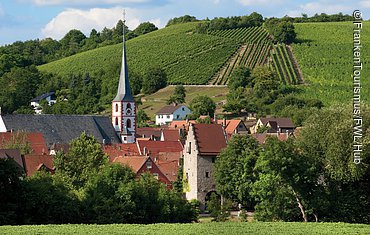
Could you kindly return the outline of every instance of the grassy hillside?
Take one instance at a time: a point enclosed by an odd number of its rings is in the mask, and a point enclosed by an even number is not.
[[[248,223],[228,222],[220,223],[203,223],[181,224],[151,224],[147,225],[135,224],[123,224],[101,225],[50,225],[28,226],[4,226],[0,227],[1,234],[159,234],[163,235],[168,234],[252,234],[280,234],[284,235],[295,234],[344,234],[370,234],[370,225],[356,224],[332,223],[299,223],[275,222],[271,223],[253,222]]]
[[[153,120],[155,120],[155,113],[161,108],[166,105],[167,99],[173,94],[175,87],[173,86],[169,86],[151,95],[143,97],[142,100],[143,105],[139,107],[144,110],[149,116]],[[228,87],[190,87],[186,86],[186,104],[188,104],[198,95],[206,95],[212,98],[216,103],[218,112],[221,112],[221,103],[226,100],[226,96],[228,92]]]
[[[337,22],[335,23],[305,23],[295,24],[295,28],[297,33],[297,37],[300,42],[292,45],[294,53],[298,61],[304,75],[305,81],[308,85],[304,87],[304,92],[298,96],[313,98],[316,97],[321,100],[327,105],[333,104],[335,102],[351,102],[352,96],[352,92],[353,51],[353,22]],[[370,80],[368,79],[370,75],[370,71],[367,67],[370,60],[370,48],[365,45],[370,45],[370,33],[369,22],[364,22],[361,34],[361,42],[363,46],[361,49],[361,58],[364,63],[364,68],[362,71],[362,84],[361,97],[368,105],[370,102]]]
[[[174,25],[127,41],[127,56],[129,71],[143,74],[150,68],[159,66],[166,71],[170,83],[199,84],[206,84],[212,76],[235,50],[239,46],[239,42],[228,38],[223,38],[211,35],[191,33],[197,23],[188,23],[186,24]],[[118,79],[122,52],[122,44],[119,44],[100,48],[82,53],[38,67],[43,71],[51,72],[62,76],[79,73],[84,74],[88,72],[92,75],[99,73],[110,79]]]

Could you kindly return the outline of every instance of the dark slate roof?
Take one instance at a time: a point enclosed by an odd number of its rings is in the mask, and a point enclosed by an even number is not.
[[[185,105],[175,105],[177,106],[171,105],[167,105],[169,106],[165,106],[162,108],[157,112],[156,111],[157,116],[159,114],[173,114],[175,111]]]
[[[130,83],[129,82],[128,69],[126,57],[125,37],[123,35],[122,59],[121,68],[121,69],[117,94],[113,101],[125,101],[132,102],[135,100],[134,99],[131,93]]]
[[[63,144],[68,143],[73,139],[79,137],[81,133],[85,131],[86,134],[94,136],[98,142],[103,143],[103,139],[105,139],[105,143],[121,143],[116,133],[109,117],[107,116],[79,115],[26,115],[3,115],[2,118],[8,131],[12,130],[16,131],[37,132],[41,132],[44,136],[47,145],[50,146],[55,143],[61,143]]]
[[[50,96],[55,96],[55,92],[49,92],[44,94],[43,94],[37,97],[32,99],[31,102],[39,102],[44,99],[45,99]]]
[[[275,122],[277,127],[278,125],[281,128],[295,128],[295,126],[290,118],[261,118],[262,123],[265,125],[269,122],[274,125],[274,124],[270,122]]]

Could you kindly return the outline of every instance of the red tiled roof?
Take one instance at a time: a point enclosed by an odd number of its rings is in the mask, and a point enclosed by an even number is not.
[[[252,135],[260,144],[264,144],[266,140],[270,135],[270,137],[274,137],[278,138],[281,141],[285,141],[290,137],[285,133],[255,133],[257,134],[252,134]]]
[[[133,170],[135,174],[140,170],[149,157],[147,156],[136,156],[122,157],[123,156],[114,158],[113,163],[118,163],[122,165],[127,165]]]
[[[35,174],[34,173],[44,167],[45,167],[46,170],[51,172],[53,173],[55,169],[54,166],[53,161],[53,157],[49,155],[26,155],[24,156],[23,156],[26,172],[27,176],[31,176]]]
[[[151,138],[152,136],[159,140],[161,136],[161,132],[162,128],[144,127],[140,128],[137,128],[136,133],[136,137],[139,138]]]
[[[177,173],[179,165],[178,161],[167,161],[163,162],[156,162],[157,165],[162,172],[167,178],[168,180],[172,182],[176,181],[177,177]]]
[[[30,146],[32,150],[32,154],[39,155],[41,155],[48,152],[48,148],[46,145],[46,143],[42,133],[38,133],[34,132],[35,133],[24,133],[26,135],[26,141],[29,142]],[[3,148],[6,144],[10,142],[15,138],[17,138],[17,134],[18,135],[23,133],[17,132],[6,132],[4,133],[0,133],[0,148]]]
[[[224,125],[224,121],[226,122],[225,132],[228,134],[233,134],[235,130],[235,128],[236,130],[241,122],[242,124],[242,120],[218,120],[218,124],[223,125]]]
[[[218,155],[221,151],[222,149],[226,147],[226,141],[224,133],[224,131],[221,125],[215,124],[194,124],[194,131],[197,142],[199,152],[203,155]]]
[[[163,138],[164,136],[164,141],[179,141],[180,139],[180,137],[179,130],[173,129],[175,130],[171,129],[164,129],[163,131],[162,129]]]
[[[295,126],[290,118],[260,118],[261,122],[266,126],[268,122],[276,122],[277,125],[281,128],[295,128]]]
[[[188,130],[188,127],[189,123],[195,124],[197,122],[194,120],[178,120],[174,121],[171,121],[173,122],[169,123],[168,127],[174,129],[184,129],[184,128]]]
[[[21,155],[20,150],[16,149],[0,149],[0,158],[3,159],[12,158],[23,170],[24,168],[23,161]]]
[[[137,143],[140,149],[142,155],[143,153],[144,155],[144,148],[146,148],[147,153],[151,156],[158,156],[160,151],[161,152],[182,152],[183,148],[183,145],[178,141],[150,141],[138,140]]]
[[[130,156],[135,156],[140,155],[139,150],[136,143],[130,143],[126,144],[119,144],[107,145],[103,145],[103,150],[106,155],[108,155],[109,159],[110,163],[111,162],[117,157]]]

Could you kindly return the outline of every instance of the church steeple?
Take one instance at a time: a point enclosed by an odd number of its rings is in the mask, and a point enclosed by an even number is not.
[[[133,97],[131,93],[130,85],[129,81],[127,64],[126,59],[125,34],[125,16],[124,14],[123,27],[123,43],[122,62],[118,89],[116,97],[112,100],[112,123],[118,135],[120,136],[123,143],[131,143],[135,142],[136,130],[136,105]]]
[[[129,82],[128,69],[126,58],[125,34],[125,13],[124,11],[123,28],[123,47],[121,69],[119,83],[117,94],[113,101],[134,101],[134,99],[131,93],[131,90]]]

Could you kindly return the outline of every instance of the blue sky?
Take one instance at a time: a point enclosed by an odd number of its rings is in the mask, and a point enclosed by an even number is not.
[[[339,0],[228,0],[0,0],[0,45],[9,44],[19,40],[25,40],[50,37],[60,40],[70,29],[78,29],[87,35],[94,28],[99,31],[105,27],[112,28],[122,16],[122,9],[125,8],[127,13],[127,24],[132,30],[141,22],[149,21],[163,28],[169,19],[187,14],[195,16],[199,19],[223,16],[245,15],[255,11],[260,13],[265,17],[281,17],[285,15],[298,16],[304,13],[310,15],[323,12],[330,14],[340,12],[351,14],[354,9],[360,9],[365,19],[370,19],[370,0],[361,0],[355,1]]]

